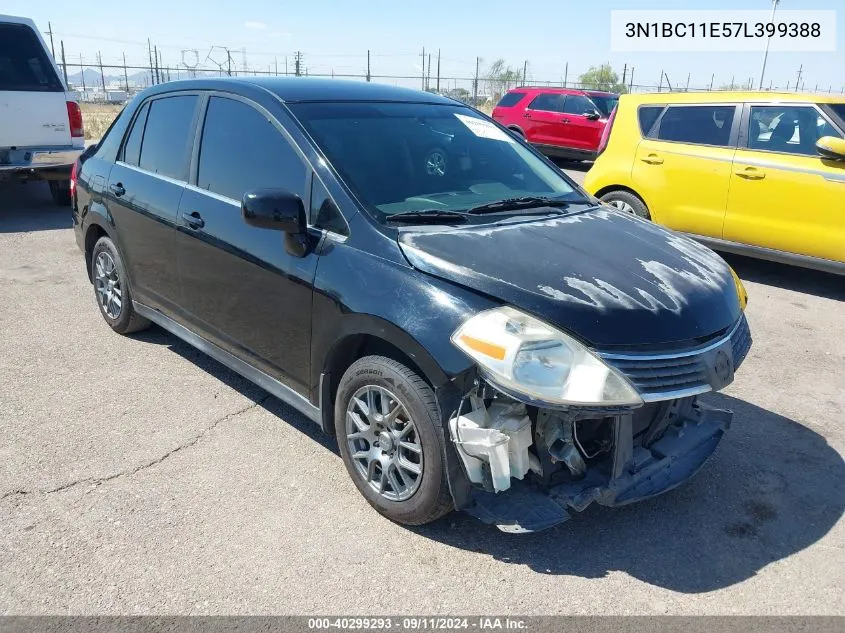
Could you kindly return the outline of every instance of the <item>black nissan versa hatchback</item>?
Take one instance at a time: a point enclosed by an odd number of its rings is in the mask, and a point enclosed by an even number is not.
[[[716,448],[733,414],[706,406],[697,396],[729,385],[751,345],[742,284],[722,259],[696,242],[596,202],[537,152],[477,111],[440,96],[394,87],[330,80],[268,78],[178,81],[147,89],[127,106],[76,174],[73,222],[101,314],[114,331],[125,334],[155,323],[263,387],[336,436],[346,468],[363,496],[382,514],[401,523],[422,525],[456,507],[513,532],[538,530],[561,522],[593,502],[618,506],[669,490],[694,474]]]

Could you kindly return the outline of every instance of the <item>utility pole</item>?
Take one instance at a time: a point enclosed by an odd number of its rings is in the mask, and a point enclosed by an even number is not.
[[[524,63],[523,68],[522,81],[523,85],[527,85],[527,60],[525,60]]]
[[[63,72],[65,84],[68,89],[69,89],[67,73],[67,69],[65,57],[65,53],[63,41],[62,39],[60,42],[61,47],[62,65]]]
[[[634,70],[636,69],[632,66],[630,78],[629,91],[629,92],[633,92]]]
[[[56,58],[55,54],[53,38],[53,34],[51,24],[48,20],[48,33],[50,40],[51,48],[51,52],[54,60],[54,62]]]
[[[710,81],[709,91],[712,91],[715,78],[715,74],[714,72],[711,76],[711,83]]]
[[[762,90],[768,55],[771,37],[768,37],[766,43],[763,58],[758,89]],[[774,23],[774,18],[777,6],[780,0],[772,0],[772,11],[769,23]]]
[[[661,70],[660,79],[658,88],[658,92],[659,94],[662,90],[663,74],[663,70]]]
[[[734,90],[734,80],[735,76],[732,75],[732,77],[730,85],[730,90]]]
[[[627,73],[627,63],[625,63],[623,67],[623,72],[622,85],[626,85]]]
[[[689,88],[691,73],[688,73],[688,78],[686,84],[685,92],[689,92]]]
[[[798,71],[797,80],[795,86],[795,90],[798,91],[799,86],[801,82],[801,78],[803,69],[803,64],[801,64]]]
[[[98,64],[100,69],[101,75],[101,80],[103,91],[105,96],[106,91],[106,87],[103,69],[101,56],[101,52],[99,50],[97,56],[98,60]]]
[[[428,64],[427,77],[425,87],[426,92],[428,90],[430,86],[431,68],[431,55],[429,52],[428,57]]]
[[[425,47],[423,47],[421,55],[422,59],[422,63],[421,84],[421,90],[425,91],[425,78],[426,74],[425,69],[425,58],[426,60],[425,51]]]
[[[162,83],[162,77],[160,72],[159,63],[159,58],[158,53],[157,46],[154,45],[153,50],[156,81],[157,84]]]
[[[371,76],[370,55],[370,51],[368,48],[367,53],[367,68],[366,81],[369,82],[371,81]]]
[[[82,79],[83,93],[87,90],[85,82],[84,70],[83,65],[82,66],[83,62],[82,54],[80,54],[80,71]]]
[[[129,89],[128,78],[126,62],[125,53],[123,53],[123,64],[125,83],[125,87],[128,97]]]
[[[152,49],[149,37],[148,40],[148,50],[150,66],[150,81],[152,85],[153,83],[153,70]]]
[[[440,66],[441,54],[440,49],[438,49],[437,58],[437,67],[436,88],[436,92],[439,93],[440,91]]]
[[[301,76],[301,66],[302,54],[299,50],[295,54],[295,76]]]
[[[477,108],[478,102],[478,91],[479,71],[480,59],[478,56],[476,59],[476,64],[475,75],[473,85],[473,105]]]
[[[166,82],[164,70],[162,63],[162,58],[161,53],[157,49],[157,45],[155,48],[157,59],[156,63],[157,71],[159,78],[159,80],[162,84],[165,80]]]
[[[274,57],[275,69],[275,75],[278,76],[278,61],[277,56]]]
[[[232,63],[231,54],[230,50],[226,47],[227,57],[227,75],[230,76],[232,75],[231,65]]]

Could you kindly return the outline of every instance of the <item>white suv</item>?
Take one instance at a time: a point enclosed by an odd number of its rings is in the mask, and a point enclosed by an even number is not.
[[[70,181],[72,166],[84,147],[83,121],[79,104],[71,98],[51,55],[33,21],[27,18],[0,15],[0,182],[8,179],[48,181],[53,198],[61,204],[69,204],[71,196]]]

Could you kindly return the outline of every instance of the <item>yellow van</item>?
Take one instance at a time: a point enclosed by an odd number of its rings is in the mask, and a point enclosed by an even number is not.
[[[585,178],[585,188],[606,203],[695,237],[713,248],[845,275],[845,96],[751,92],[712,92],[704,93],[663,93],[621,96],[605,148]]]

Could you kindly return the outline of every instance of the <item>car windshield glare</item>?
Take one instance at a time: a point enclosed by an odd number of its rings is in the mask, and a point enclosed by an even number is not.
[[[290,108],[359,200],[383,220],[390,215],[423,210],[462,210],[501,200],[531,196],[578,201],[585,197],[560,171],[551,166],[503,129],[466,107],[436,104],[385,102],[361,103],[290,103]]]

